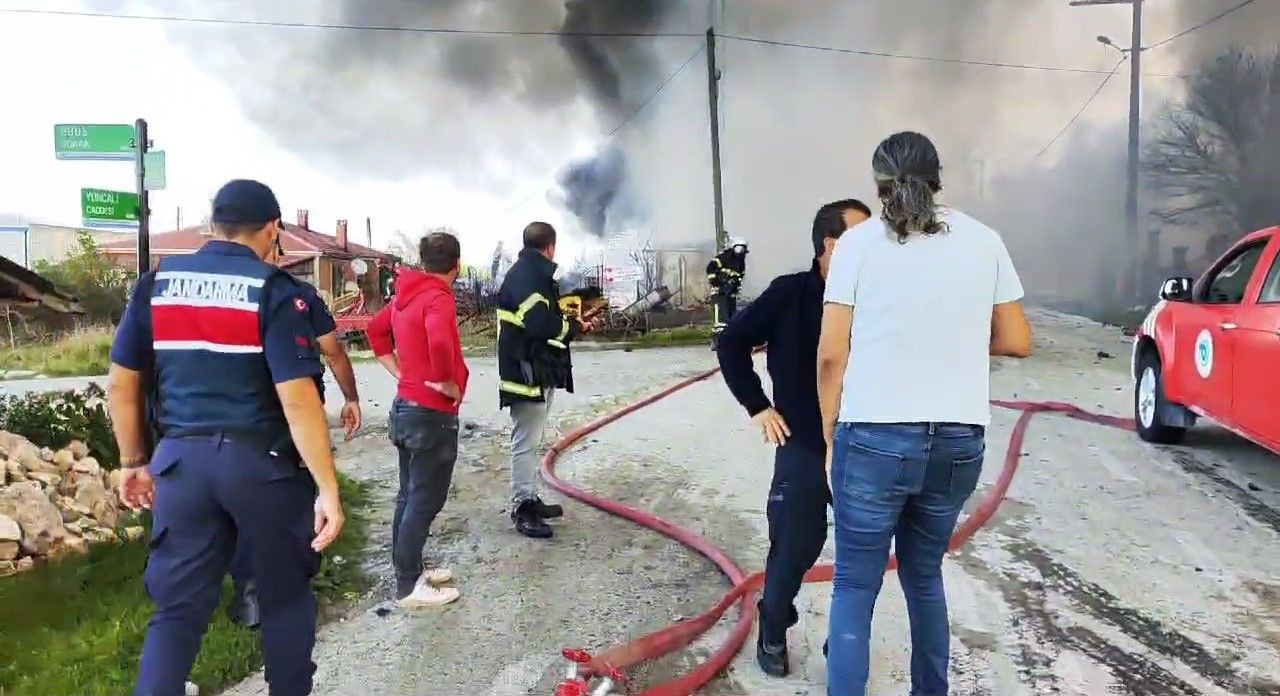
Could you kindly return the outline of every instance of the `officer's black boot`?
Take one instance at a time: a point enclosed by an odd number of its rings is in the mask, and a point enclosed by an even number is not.
[[[550,504],[546,503],[539,498],[535,498],[534,502],[537,516],[542,519],[554,519],[563,516],[564,511],[562,506],[557,504]]]
[[[786,640],[786,629],[772,624],[766,619],[765,615],[761,612],[757,648],[757,661],[763,671],[770,676],[779,677],[786,677],[789,673],[789,658]]]
[[[260,625],[260,608],[255,584],[253,580],[249,580],[243,583],[235,583],[232,598],[227,610],[228,615],[232,622],[250,629],[258,629]]]
[[[512,519],[518,532],[527,537],[541,539],[552,538],[553,530],[538,514],[537,500],[526,500],[519,504],[512,513]]]

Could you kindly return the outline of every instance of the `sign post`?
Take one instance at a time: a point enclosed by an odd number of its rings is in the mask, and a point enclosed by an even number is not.
[[[149,200],[146,171],[147,155],[149,146],[147,122],[140,118],[135,123],[135,160],[138,220],[137,257],[137,271],[139,278],[150,269],[149,230]]]
[[[114,160],[127,161],[133,159],[136,147],[135,130],[134,126],[113,124],[57,124],[54,129],[56,160]]]
[[[82,188],[82,212],[86,226],[136,228],[138,232],[137,251],[137,267],[139,276],[150,269],[149,234],[149,190],[159,190],[165,187],[163,151],[148,157],[149,144],[146,120],[138,118],[134,124],[58,124],[54,126],[55,158],[61,160],[95,160],[134,161],[137,190],[134,194]],[[148,163],[159,169],[156,176],[147,176]]]
[[[139,204],[138,197],[135,193],[88,188],[82,188],[81,193],[81,205],[83,222],[86,227],[103,228],[116,228],[133,229],[139,227]]]

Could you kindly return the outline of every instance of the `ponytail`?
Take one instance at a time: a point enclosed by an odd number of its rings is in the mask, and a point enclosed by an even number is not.
[[[947,231],[947,224],[939,219],[938,206],[935,200],[935,191],[941,188],[938,184],[913,175],[907,175],[879,184],[879,195],[882,205],[881,217],[900,243],[905,243],[910,233],[914,231],[932,235]]]
[[[882,206],[881,217],[899,243],[905,243],[911,233],[917,232],[929,235],[946,232],[949,226],[939,218],[939,207],[934,196],[941,190],[940,173],[941,168],[936,149],[926,136],[914,132],[901,132],[888,137],[877,147],[872,159],[872,166]]]

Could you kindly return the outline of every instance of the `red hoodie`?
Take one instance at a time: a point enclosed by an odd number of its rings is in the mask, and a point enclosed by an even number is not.
[[[456,302],[451,287],[443,278],[411,269],[403,269],[396,278],[396,294],[392,303],[377,313],[371,320],[367,332],[375,356],[384,356],[394,352],[398,360],[400,372],[398,396],[428,409],[456,414],[466,390],[469,372],[462,354],[456,314]],[[425,385],[426,381],[441,383],[453,381],[461,392],[458,402],[453,402],[440,392]]]

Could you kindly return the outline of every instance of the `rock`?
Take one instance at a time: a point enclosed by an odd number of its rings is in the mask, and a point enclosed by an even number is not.
[[[35,560],[31,557],[24,557],[16,561],[16,569],[18,573],[27,572],[35,568]]]
[[[8,577],[17,573],[16,563],[14,561],[0,561],[0,577]]]
[[[60,496],[55,502],[55,506],[59,509],[62,514],[62,518],[65,523],[70,523],[83,518],[92,516],[92,510],[75,502],[73,499],[66,496]]]
[[[62,449],[53,454],[52,461],[61,471],[68,471],[76,461],[74,454],[69,449]]]
[[[125,537],[128,541],[138,541],[143,538],[146,529],[142,526],[131,526],[124,529]]]
[[[65,449],[70,451],[77,460],[88,456],[90,450],[84,442],[77,440],[73,440],[67,445]]]
[[[14,482],[18,482],[27,480],[25,468],[19,461],[10,459],[5,462],[5,468],[9,479]]]
[[[21,547],[17,541],[0,541],[0,561],[9,561],[17,558]]]
[[[7,541],[20,541],[22,532],[21,528],[16,520],[9,516],[0,514],[0,542]]]
[[[29,471],[28,478],[41,484],[48,489],[55,489],[62,481],[62,476],[56,473],[40,471]]]
[[[117,500],[114,494],[108,491],[100,478],[89,476],[80,476],[76,483],[75,502],[91,511],[92,517],[106,527],[115,528],[119,523],[120,513]]]
[[[87,456],[73,463],[70,469],[77,473],[90,475],[96,477],[103,475],[103,470],[99,463],[95,458]]]
[[[118,542],[119,538],[113,530],[100,527],[91,527],[84,530],[83,539],[90,543],[107,543]]]
[[[45,555],[62,543],[66,536],[60,512],[40,488],[39,484],[32,482],[21,482],[0,490],[0,515],[5,515],[17,522],[22,531],[21,547],[30,555]]]
[[[60,547],[56,550],[54,555],[59,557],[73,554],[78,555],[83,555],[89,553],[89,544],[87,540],[79,535],[69,534],[65,538]]]
[[[7,452],[8,457],[25,465],[32,461],[41,461],[40,450],[32,443],[22,436],[0,430],[0,448]]]
[[[120,490],[120,486],[123,473],[120,469],[109,471],[106,478],[106,484],[109,490],[118,495]]]

